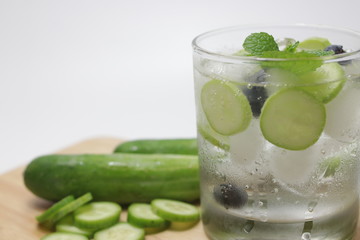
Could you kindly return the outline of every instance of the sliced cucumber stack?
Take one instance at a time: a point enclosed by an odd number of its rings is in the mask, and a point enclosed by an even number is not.
[[[260,126],[262,133],[266,140],[279,147],[290,150],[303,150],[314,144],[319,138],[324,128],[326,120],[326,112],[323,103],[310,94],[299,88],[285,88],[269,97],[265,103],[260,118]]]
[[[252,117],[252,113],[250,105],[246,97],[238,87],[234,83],[214,79],[208,82],[203,86],[201,94],[201,104],[207,119],[211,127],[217,132],[225,136],[232,135],[245,130],[248,126]]]
[[[53,214],[57,212],[63,207],[69,203],[75,200],[74,196],[70,195],[71,196],[67,196],[54,204],[44,212],[36,217],[36,220],[40,223],[42,223],[50,219]]]

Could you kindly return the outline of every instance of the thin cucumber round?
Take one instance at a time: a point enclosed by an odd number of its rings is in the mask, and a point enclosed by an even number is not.
[[[57,232],[62,232],[78,234],[83,235],[87,237],[91,237],[93,235],[94,231],[89,229],[80,228],[76,226],[75,225],[73,217],[74,217],[73,214],[69,214],[63,218],[56,224],[56,228],[55,228]]]
[[[70,195],[66,197],[55,203],[49,208],[41,214],[37,216],[36,215],[36,220],[40,223],[42,223],[48,220],[51,216],[52,215],[58,211],[58,210],[66,205],[71,202],[75,200],[74,196]]]
[[[49,219],[43,223],[45,227],[52,229],[58,221],[70,213],[74,212],[78,208],[92,200],[92,196],[91,193],[86,193],[73,201],[67,204],[61,208],[49,217]]]
[[[326,111],[323,103],[322,103],[310,94],[300,89],[294,88],[288,88],[279,91],[266,100],[260,118],[260,125],[262,133],[266,140],[279,147],[290,150],[303,150],[314,144],[319,138],[324,128],[326,120]]]
[[[298,44],[298,49],[307,50],[323,50],[327,47],[331,45],[330,41],[328,39],[319,37],[313,37],[306,39]]]
[[[346,82],[346,78],[345,73],[342,67],[337,63],[326,63],[321,66],[314,71],[307,73],[303,75],[299,76],[299,81],[295,84],[299,84],[303,85],[301,88],[312,95],[319,100],[324,103],[328,103],[329,102],[336,97],[343,87],[345,82]]]
[[[247,98],[237,86],[233,83],[214,79],[206,83],[203,87],[201,93],[201,104],[207,119],[211,127],[217,132],[226,136],[232,135],[245,130],[249,126],[252,116],[252,110]]]
[[[134,203],[129,206],[128,211],[127,221],[130,223],[143,228],[164,228],[168,227],[170,223],[166,220],[162,218],[154,213],[150,204],[142,203]]]
[[[109,228],[96,232],[94,236],[94,240],[144,240],[145,238],[145,231],[141,228],[132,225],[128,223],[123,222],[115,225]]]
[[[46,235],[39,240],[88,240],[88,238],[82,235],[70,233],[66,233],[54,232],[56,233],[51,233]]]
[[[195,206],[191,204],[179,201],[174,200],[162,199],[154,199],[151,203],[152,208],[153,212],[163,218],[172,222],[191,222],[199,220],[200,216],[200,214],[199,209]]]
[[[102,229],[113,225],[119,221],[120,214],[122,209],[117,203],[111,202],[92,202],[81,207],[77,209],[74,213],[74,221],[76,226],[84,228],[97,229]]]

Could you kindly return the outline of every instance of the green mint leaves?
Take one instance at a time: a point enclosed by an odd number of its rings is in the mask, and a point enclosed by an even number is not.
[[[253,56],[257,56],[263,58],[275,59],[279,59],[279,61],[274,60],[262,61],[262,67],[281,68],[290,71],[296,74],[301,74],[312,71],[321,66],[323,61],[317,57],[331,55],[334,53],[331,51],[315,50],[308,51],[302,50],[303,51],[298,51],[299,42],[296,42],[285,47],[285,49],[280,52],[279,47],[273,36],[267,33],[263,32],[250,34],[245,40],[243,44],[244,50]]]
[[[249,53],[256,56],[262,54],[263,52],[270,51],[277,51],[279,50],[278,45],[272,36],[264,32],[259,32],[261,33],[253,33],[246,38],[243,44],[243,48]]]

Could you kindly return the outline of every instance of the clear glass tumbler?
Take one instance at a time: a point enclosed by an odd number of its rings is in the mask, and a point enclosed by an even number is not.
[[[204,230],[209,238],[215,240],[233,240],[248,239],[267,240],[324,239],[329,240],[354,239],[359,210],[359,186],[360,90],[360,33],[350,30],[314,25],[282,25],[278,26],[238,26],[211,31],[200,35],[193,40],[193,55],[201,187],[201,207]]]

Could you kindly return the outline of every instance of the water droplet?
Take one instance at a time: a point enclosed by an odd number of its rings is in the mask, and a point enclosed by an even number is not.
[[[323,148],[321,151],[322,154],[325,154],[326,152]]]
[[[253,85],[252,87],[252,84],[247,84],[247,88],[250,89],[252,89]]]

